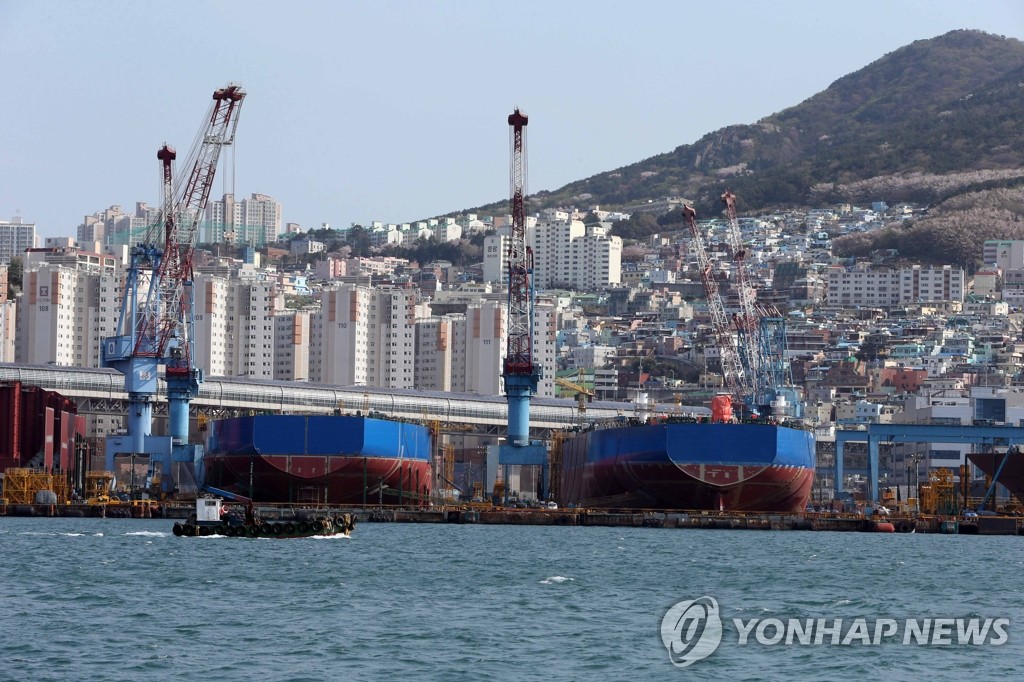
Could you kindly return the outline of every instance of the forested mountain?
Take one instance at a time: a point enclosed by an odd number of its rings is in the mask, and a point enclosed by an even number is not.
[[[627,166],[580,180],[553,191],[541,191],[530,197],[530,210],[551,206],[587,207],[596,204],[612,209],[670,196],[693,200],[700,216],[720,213],[719,195],[728,187],[738,195],[741,212],[747,213],[777,207],[821,205],[841,201],[863,202],[871,199],[935,204],[962,194],[1024,185],[1024,42],[971,30],[957,30],[935,38],[913,42],[840,79],[808,100],[749,125],[734,125],[709,133],[695,142]],[[483,213],[507,211],[507,202],[498,202],[472,210]]]

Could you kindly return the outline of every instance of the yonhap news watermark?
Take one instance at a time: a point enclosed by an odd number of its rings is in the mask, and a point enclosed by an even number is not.
[[[959,618],[919,618],[867,617],[845,618],[824,617],[810,618],[785,618],[771,617],[722,619],[716,598],[705,596],[697,599],[681,601],[673,605],[662,618],[660,634],[670,660],[676,667],[687,667],[709,656],[721,647],[738,646],[876,646],[893,644],[911,646],[1000,646],[1008,641],[1010,622],[1008,618],[963,617]]]

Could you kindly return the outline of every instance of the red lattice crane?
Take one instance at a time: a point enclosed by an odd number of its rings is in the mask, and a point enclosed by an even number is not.
[[[725,386],[741,396],[749,384],[729,319],[725,311],[712,264],[707,254],[704,238],[697,224],[695,211],[691,206],[687,205],[682,208],[684,219],[691,232],[691,246],[697,258],[701,281],[704,287],[711,319],[713,336],[719,355]]]
[[[758,393],[757,379],[762,362],[759,356],[759,321],[761,316],[757,309],[755,292],[748,279],[745,260],[746,250],[743,243],[735,206],[735,195],[728,190],[720,197],[726,208],[728,220],[728,243],[730,248],[734,273],[734,287],[737,293],[739,312],[733,316],[733,323],[739,335],[739,347],[747,381],[746,392],[749,396]]]
[[[133,246],[116,336],[104,339],[103,363],[120,371],[125,377],[125,389],[129,396],[128,429],[130,440],[127,452],[134,454],[152,454],[151,431],[152,407],[157,391],[157,368],[161,363],[166,366],[169,431],[172,443],[187,442],[189,402],[198,392],[203,372],[193,366],[193,257],[199,223],[204,213],[222,149],[232,144],[245,91],[235,83],[214,91],[211,106],[186,162],[190,170],[180,193],[175,192],[171,169],[178,154],[166,144],[158,151],[163,183],[161,220],[151,228],[144,243]],[[113,452],[107,448],[108,469],[113,466]],[[164,471],[170,482],[170,459],[166,459]],[[170,457],[166,448],[159,446],[164,455]]]
[[[508,117],[511,139],[511,204],[512,218],[507,255],[509,284],[508,299],[508,332],[503,374],[509,409],[508,437],[511,444],[527,444],[528,440],[530,398],[536,392],[540,374],[532,359],[533,303],[533,254],[526,244],[526,221],[525,198],[526,168],[525,130],[529,119],[517,109]]]

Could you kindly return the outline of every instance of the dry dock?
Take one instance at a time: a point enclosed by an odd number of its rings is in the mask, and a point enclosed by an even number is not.
[[[982,516],[969,518],[931,515],[866,517],[856,514],[825,512],[791,514],[648,510],[643,511],[566,509],[562,510],[520,509],[483,506],[438,506],[426,508],[372,507],[354,509],[296,505],[258,505],[260,516],[269,519],[300,517],[304,515],[350,513],[360,522],[428,523],[550,526],[628,527],[670,529],[788,530],[799,531],[930,533],[984,535],[1024,535],[1024,516]],[[0,505],[0,515],[46,517],[151,518],[185,519],[193,509],[192,503],[176,503],[167,504],[55,505]]]

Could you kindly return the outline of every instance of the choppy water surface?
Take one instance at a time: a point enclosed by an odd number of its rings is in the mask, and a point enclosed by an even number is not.
[[[19,680],[133,679],[370,680],[445,680],[672,680],[695,676],[714,679],[936,679],[1017,678],[1024,652],[1024,538],[835,533],[545,527],[361,524],[350,539],[261,540],[226,538],[175,538],[169,520],[0,518],[0,678]],[[739,644],[732,618],[918,619],[968,616],[1010,619],[1006,644],[925,646],[885,640],[881,645],[788,645]],[[683,670],[672,666],[660,634],[661,619],[676,602],[706,596],[716,599],[726,624],[719,650]]]

